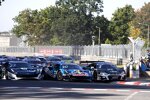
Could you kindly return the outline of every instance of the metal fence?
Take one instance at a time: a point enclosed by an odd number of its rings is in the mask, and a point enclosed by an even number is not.
[[[39,46],[23,47],[0,47],[0,55],[3,54],[12,54],[22,56],[24,54],[28,56],[29,55],[47,55],[45,56],[56,54],[62,54],[74,56],[84,56],[89,55],[94,56],[98,56],[108,58],[106,57],[111,58],[109,57],[114,58],[128,58],[130,55],[130,51],[131,53],[132,49],[131,45],[103,45],[99,46],[95,45],[96,46]]]

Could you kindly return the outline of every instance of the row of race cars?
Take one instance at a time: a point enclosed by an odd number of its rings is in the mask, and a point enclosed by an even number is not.
[[[38,56],[34,57],[12,57],[6,56],[2,55],[4,56],[0,56],[0,78],[3,79],[9,80],[28,79],[26,78],[33,79],[41,80],[46,79],[51,79],[61,81],[65,80],[66,81],[73,81],[77,80],[86,81],[103,81],[122,80],[126,80],[126,74],[124,70],[109,62],[99,61],[89,61],[81,62],[85,64],[76,64],[75,65],[73,58],[62,55],[56,55],[45,57]]]

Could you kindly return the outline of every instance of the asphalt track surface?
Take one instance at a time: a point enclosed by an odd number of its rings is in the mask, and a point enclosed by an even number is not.
[[[90,100],[95,100],[99,99],[104,100],[150,100],[150,86],[145,86],[127,85],[121,85],[116,83],[118,82],[106,82],[108,83],[102,82],[66,82],[62,81],[42,80],[19,80],[15,81],[7,80],[0,80],[0,100],[51,100],[78,100],[76,99],[83,100],[87,99]]]

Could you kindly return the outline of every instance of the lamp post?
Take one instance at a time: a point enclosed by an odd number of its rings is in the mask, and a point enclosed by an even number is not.
[[[94,55],[94,51],[95,41],[95,37],[96,36],[92,35],[92,57]]]
[[[98,47],[99,52],[99,56],[101,56],[101,38],[100,40],[101,36],[100,31],[101,33],[100,27],[96,27],[98,26],[95,27],[99,29],[99,32],[98,41],[99,49]]]
[[[101,39],[100,31],[100,27],[96,27],[98,26],[95,27],[99,29],[98,43],[99,47],[101,44],[100,37]]]

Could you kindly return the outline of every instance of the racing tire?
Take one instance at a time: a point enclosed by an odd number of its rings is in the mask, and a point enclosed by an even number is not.
[[[11,80],[8,75],[8,72],[5,73],[6,80]]]
[[[3,79],[4,77],[4,73],[2,72],[0,76],[0,79]]]
[[[39,80],[43,80],[44,78],[44,74],[42,72],[38,79]]]
[[[57,76],[56,76],[58,81],[62,81],[63,79],[62,73],[59,71],[57,72]]]
[[[124,76],[122,80],[120,77],[119,81],[126,81],[127,80],[126,76],[125,77]]]
[[[97,73],[98,72],[94,71],[93,76],[93,81],[95,81],[96,83],[97,79]]]

